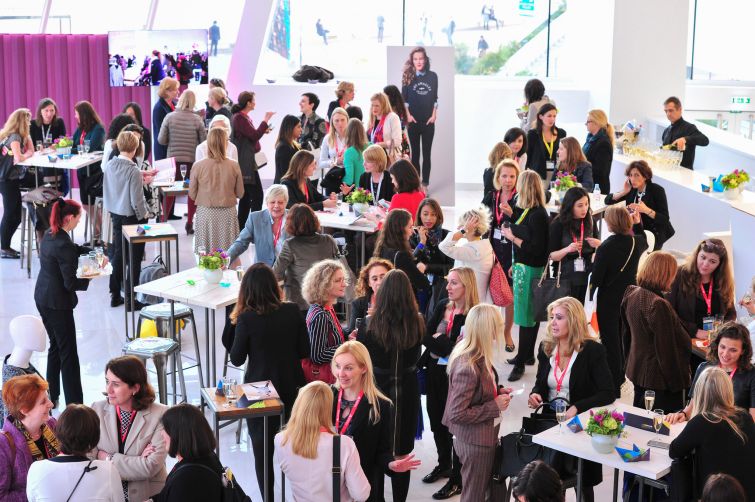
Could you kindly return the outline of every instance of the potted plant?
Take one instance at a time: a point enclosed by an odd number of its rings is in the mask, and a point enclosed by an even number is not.
[[[51,147],[55,149],[58,156],[62,158],[65,155],[70,155],[72,149],[73,143],[72,139],[64,136],[55,139]]]
[[[735,199],[739,197],[744,189],[744,187],[750,180],[749,174],[743,170],[736,169],[728,174],[721,177],[720,181],[724,188],[724,197],[731,199]]]
[[[561,200],[565,192],[571,188],[578,186],[577,178],[572,174],[567,173],[562,171],[557,171],[555,177],[554,181],[555,199]]]
[[[624,428],[624,415],[614,410],[602,409],[596,412],[590,411],[590,417],[587,424],[586,430],[587,434],[591,436],[591,443],[594,449],[600,453],[611,453],[618,442],[618,438],[622,435]]]
[[[373,195],[368,190],[358,187],[350,192],[346,197],[346,202],[351,203],[355,213],[358,217],[366,213],[369,207],[369,203],[373,202]]]
[[[228,256],[223,250],[218,248],[210,252],[200,253],[199,256],[198,268],[202,270],[205,278],[208,283],[215,284],[219,283],[223,277],[223,271],[227,265]]]

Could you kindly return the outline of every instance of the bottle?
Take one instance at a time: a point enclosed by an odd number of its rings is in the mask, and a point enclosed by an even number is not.
[[[592,197],[595,202],[599,201],[602,199],[602,195],[600,189],[600,185],[596,183],[593,190]]]

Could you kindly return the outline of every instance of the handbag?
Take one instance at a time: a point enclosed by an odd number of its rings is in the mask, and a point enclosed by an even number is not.
[[[507,307],[513,303],[513,293],[506,277],[505,271],[496,257],[489,280],[489,291],[494,305],[501,307]]]
[[[170,474],[174,474],[183,468],[191,466],[198,467],[210,472],[215,475],[219,475],[222,487],[220,502],[252,502],[252,499],[247,495],[239,484],[229,468],[225,467],[220,473],[203,464],[195,463],[189,463],[181,465]],[[176,478],[172,476],[167,486],[169,486]]]
[[[268,162],[266,155],[263,151],[260,151],[254,154],[254,162],[258,169],[264,167]]]
[[[345,167],[333,167],[327,172],[320,183],[322,188],[326,189],[328,193],[336,192],[340,192],[340,188],[342,183],[345,176]]]
[[[331,363],[324,363],[320,364],[316,363],[310,358],[304,358],[300,360],[305,379],[308,384],[314,381],[321,381],[332,385],[336,380],[332,372]],[[310,326],[311,320],[309,313],[307,316],[307,326]],[[328,342],[332,341],[330,333],[328,336]]]
[[[80,477],[76,483],[73,489],[66,500],[66,502],[70,501],[73,495],[86,473],[90,472],[97,469],[97,467],[91,467],[91,465],[94,460],[90,460],[86,467],[84,467],[84,469]]]
[[[341,476],[340,455],[340,435],[337,434],[333,436],[333,457],[332,480],[333,502],[340,502],[340,480]]]
[[[26,168],[15,164],[15,160],[12,152],[7,143],[8,139],[6,138],[0,145],[0,181],[4,182],[7,181],[13,181],[21,179],[25,176]]]
[[[540,279],[533,278],[531,282],[531,289],[533,297],[533,309],[536,322],[548,321],[547,308],[554,301],[567,296],[571,293],[571,281],[567,279],[561,280],[561,262],[559,261],[557,273],[555,278],[547,277],[549,274],[550,262],[544,269]]]

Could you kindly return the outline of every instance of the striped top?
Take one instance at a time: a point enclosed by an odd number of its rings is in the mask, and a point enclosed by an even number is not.
[[[330,363],[336,350],[344,341],[335,320],[332,315],[319,304],[311,304],[306,317],[307,328],[310,341],[310,358],[316,364],[323,364]]]

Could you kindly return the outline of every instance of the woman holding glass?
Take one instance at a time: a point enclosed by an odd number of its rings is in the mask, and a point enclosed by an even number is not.
[[[556,118],[558,111],[554,104],[549,102],[542,105],[537,112],[536,126],[528,131],[526,140],[527,148],[527,159],[526,168],[533,170],[539,174],[542,180],[546,180],[549,173],[554,177],[560,140],[566,137],[566,131],[556,126]]]

